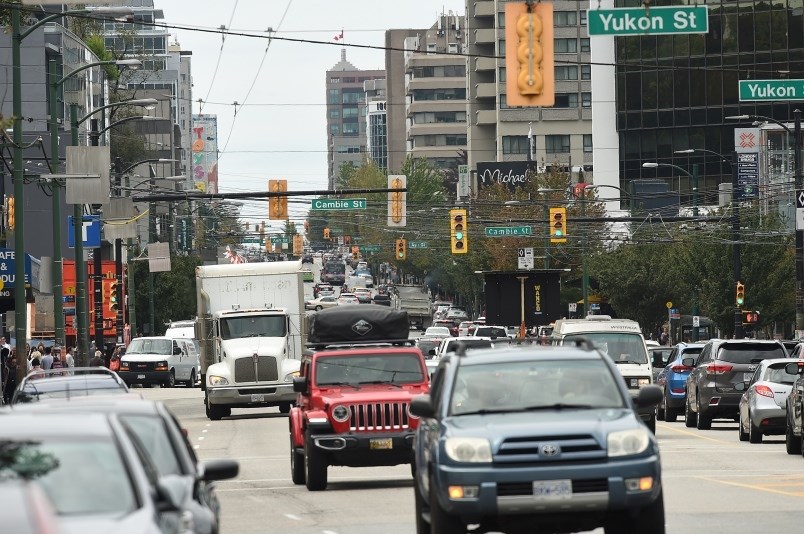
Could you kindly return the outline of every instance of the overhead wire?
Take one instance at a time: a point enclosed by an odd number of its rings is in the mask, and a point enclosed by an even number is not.
[[[207,93],[207,94],[204,100],[208,99],[213,88],[220,65],[224,49],[226,33],[222,31],[221,36],[221,44],[218,56]],[[239,0],[235,0],[229,20],[228,27],[231,27],[235,14]],[[200,104],[199,109],[199,113],[203,113],[203,100],[199,99]],[[222,29],[227,27],[221,27]]]

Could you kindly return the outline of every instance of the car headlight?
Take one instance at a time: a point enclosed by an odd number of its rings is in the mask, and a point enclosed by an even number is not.
[[[120,370],[123,371],[128,371],[129,369],[129,362],[121,362],[120,366]]]
[[[339,405],[332,409],[332,416],[335,421],[340,422],[344,422],[348,420],[350,415],[349,411],[344,405]]]
[[[455,437],[453,438],[448,438],[445,443],[445,450],[448,457],[454,461],[472,463],[490,463],[492,459],[491,454],[490,440],[483,438]]]
[[[155,371],[168,371],[168,365],[167,361],[161,361],[156,363],[154,367]]]
[[[608,456],[615,457],[633,455],[639,454],[645,451],[649,445],[650,441],[649,431],[645,428],[634,429],[612,432],[608,434],[607,442]]]
[[[229,383],[227,378],[221,376],[213,375],[208,375],[208,381],[209,385],[214,386],[228,385]]]
[[[284,380],[286,382],[292,382],[294,378],[300,376],[300,371],[294,371],[285,375]]]

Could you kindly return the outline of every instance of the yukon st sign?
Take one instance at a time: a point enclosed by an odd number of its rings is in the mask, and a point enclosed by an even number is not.
[[[781,101],[804,100],[804,80],[800,79],[789,79],[785,80],[739,80],[739,101]]]
[[[670,6],[643,8],[588,9],[588,35],[613,35],[617,36],[679,34],[708,33],[708,9],[706,5],[698,6]]]

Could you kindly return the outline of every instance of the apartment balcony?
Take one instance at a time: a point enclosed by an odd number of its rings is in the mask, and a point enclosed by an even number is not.
[[[475,40],[474,40],[476,44],[492,44],[496,43],[497,38],[496,29],[476,29],[475,32]]]
[[[479,57],[475,59],[475,63],[474,67],[476,72],[483,71],[496,71],[496,60],[493,58],[483,57]]]
[[[467,133],[467,125],[464,121],[460,123],[435,123],[413,124],[409,125],[407,135],[409,139],[416,136],[431,135],[462,135]]]
[[[496,124],[497,120],[497,114],[496,110],[477,110],[476,113],[476,124],[481,125],[485,125]]]
[[[495,17],[495,2],[492,0],[476,0],[474,3],[474,17]]]
[[[475,87],[475,98],[496,98],[497,94],[497,87],[495,83],[478,83]]]

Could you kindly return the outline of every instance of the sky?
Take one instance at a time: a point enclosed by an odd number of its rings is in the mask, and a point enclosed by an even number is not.
[[[436,4],[430,0],[407,0],[401,3],[372,0],[233,0],[219,1],[155,0],[155,8],[164,10],[164,23],[212,29],[225,25],[231,31],[264,32],[271,27],[277,36],[322,41],[327,44],[310,44],[272,40],[266,54],[267,40],[229,35],[222,41],[220,34],[171,29],[171,42],[178,41],[183,50],[192,50],[193,113],[212,113],[218,115],[219,169],[219,188],[221,192],[260,191],[267,189],[267,179],[287,178],[289,190],[322,190],[327,188],[326,79],[326,71],[340,61],[341,43],[345,43],[347,59],[358,69],[384,69],[384,51],[349,48],[350,43],[383,47],[385,30],[403,28],[429,28],[441,12],[464,14],[464,0]],[[277,221],[267,221],[267,203],[245,203],[241,210],[244,221],[266,220],[266,225],[281,226]],[[290,203],[291,217],[299,221],[304,210],[303,205]],[[333,40],[342,30],[344,37],[341,41]],[[198,98],[208,101],[200,108]],[[235,100],[240,104],[235,118]]]

